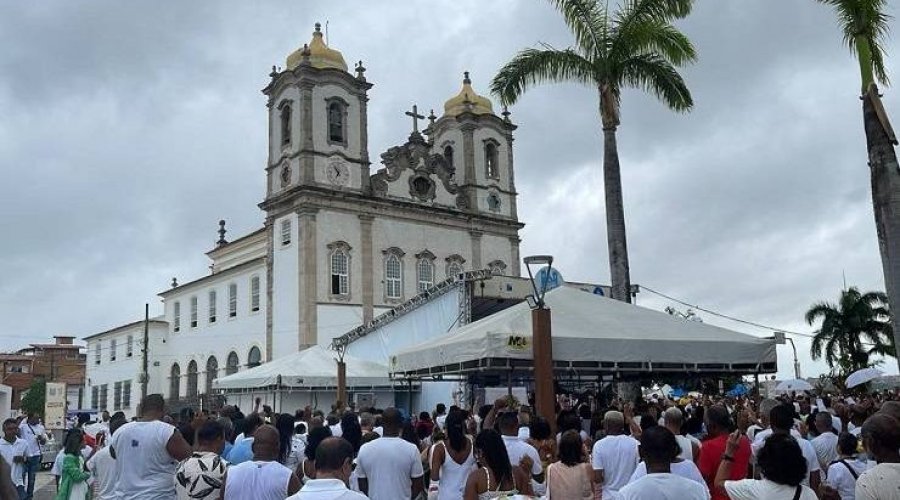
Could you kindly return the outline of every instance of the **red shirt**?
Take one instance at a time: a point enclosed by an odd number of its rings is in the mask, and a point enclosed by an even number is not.
[[[702,441],[698,463],[698,467],[711,492],[712,500],[728,500],[726,493],[722,490],[717,490],[714,484],[715,478],[729,435],[726,433],[719,436]],[[734,455],[730,473],[729,480],[738,480],[746,478],[751,454],[750,440],[745,436],[742,437],[737,450]]]

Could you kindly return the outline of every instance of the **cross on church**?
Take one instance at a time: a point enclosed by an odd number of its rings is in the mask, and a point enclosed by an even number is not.
[[[412,111],[405,112],[406,115],[411,117],[413,121],[413,133],[418,133],[418,119],[425,119],[425,116],[418,113],[416,104],[412,106]]]

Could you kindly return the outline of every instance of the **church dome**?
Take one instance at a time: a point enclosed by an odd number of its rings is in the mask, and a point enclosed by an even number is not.
[[[292,70],[299,66],[302,62],[304,57],[304,52],[307,51],[309,56],[309,61],[312,66],[320,69],[331,68],[347,71],[348,67],[342,55],[339,51],[329,48],[324,41],[320,23],[316,23],[312,39],[310,43],[288,55],[286,62],[287,69]]]
[[[445,102],[444,108],[446,116],[455,116],[467,111],[477,114],[493,114],[492,103],[488,98],[479,95],[473,90],[469,76],[469,72],[467,70],[464,74],[463,85],[461,91],[455,96]]]

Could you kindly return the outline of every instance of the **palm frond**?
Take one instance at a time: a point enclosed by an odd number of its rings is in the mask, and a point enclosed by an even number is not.
[[[657,54],[643,54],[624,60],[621,66],[621,82],[630,86],[643,89],[653,94],[667,105],[671,109],[677,112],[686,112],[694,106],[691,94],[680,74],[670,63]]]
[[[880,40],[876,38],[870,38],[869,43],[871,50],[871,55],[872,69],[875,76],[878,81],[885,85],[890,85],[890,79],[887,73],[884,57],[886,52]]]
[[[653,19],[640,23],[634,23],[619,29],[613,42],[613,54],[612,59],[623,59],[634,55],[655,53],[661,56],[675,66],[680,66],[697,60],[697,53],[692,43],[683,33],[667,22]]]
[[[822,4],[831,6],[838,19],[838,23],[841,29],[844,44],[855,52],[857,44],[857,37],[863,37],[871,47],[871,63],[873,72],[876,78],[885,85],[889,84],[884,58],[885,53],[884,42],[890,33],[889,23],[892,17],[884,12],[887,2],[886,0],[816,0]]]
[[[653,20],[669,22],[686,17],[691,12],[693,5],[693,0],[626,0],[623,6],[618,12],[616,17],[618,25],[623,26],[630,24],[637,24]]]
[[[813,325],[819,317],[826,317],[839,312],[838,308],[836,305],[826,302],[820,302],[813,304],[805,315],[805,320],[809,325]]]
[[[548,0],[562,15],[566,24],[570,29],[575,37],[576,45],[581,48],[584,53],[593,54],[604,54],[606,49],[607,15],[605,9],[601,9],[596,0]]]
[[[543,82],[556,82],[571,81],[596,86],[598,82],[596,73],[590,61],[571,49],[563,50],[549,50],[525,49],[517,54],[514,58],[501,68],[491,82],[491,92],[499,97],[503,104],[514,104],[529,87]]]

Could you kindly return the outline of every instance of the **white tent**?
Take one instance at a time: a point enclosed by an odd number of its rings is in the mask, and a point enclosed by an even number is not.
[[[567,287],[559,287],[547,293],[546,302],[551,311],[554,366],[557,372],[586,374],[659,371],[693,373],[733,373],[774,372],[776,368],[776,340],[760,338],[699,322],[686,320]],[[458,329],[451,335],[399,351],[391,359],[391,372],[412,377],[433,376],[484,371],[530,370],[533,358],[531,312],[527,303],[523,302]]]
[[[325,349],[317,344],[304,350],[282,357],[245,371],[237,373],[215,380],[213,387],[227,391],[238,390],[250,390],[262,388],[275,388],[299,390],[320,390],[337,387],[337,352]],[[390,387],[394,385],[389,378],[387,368],[379,364],[345,355],[344,360],[346,366],[347,384],[348,388]]]

